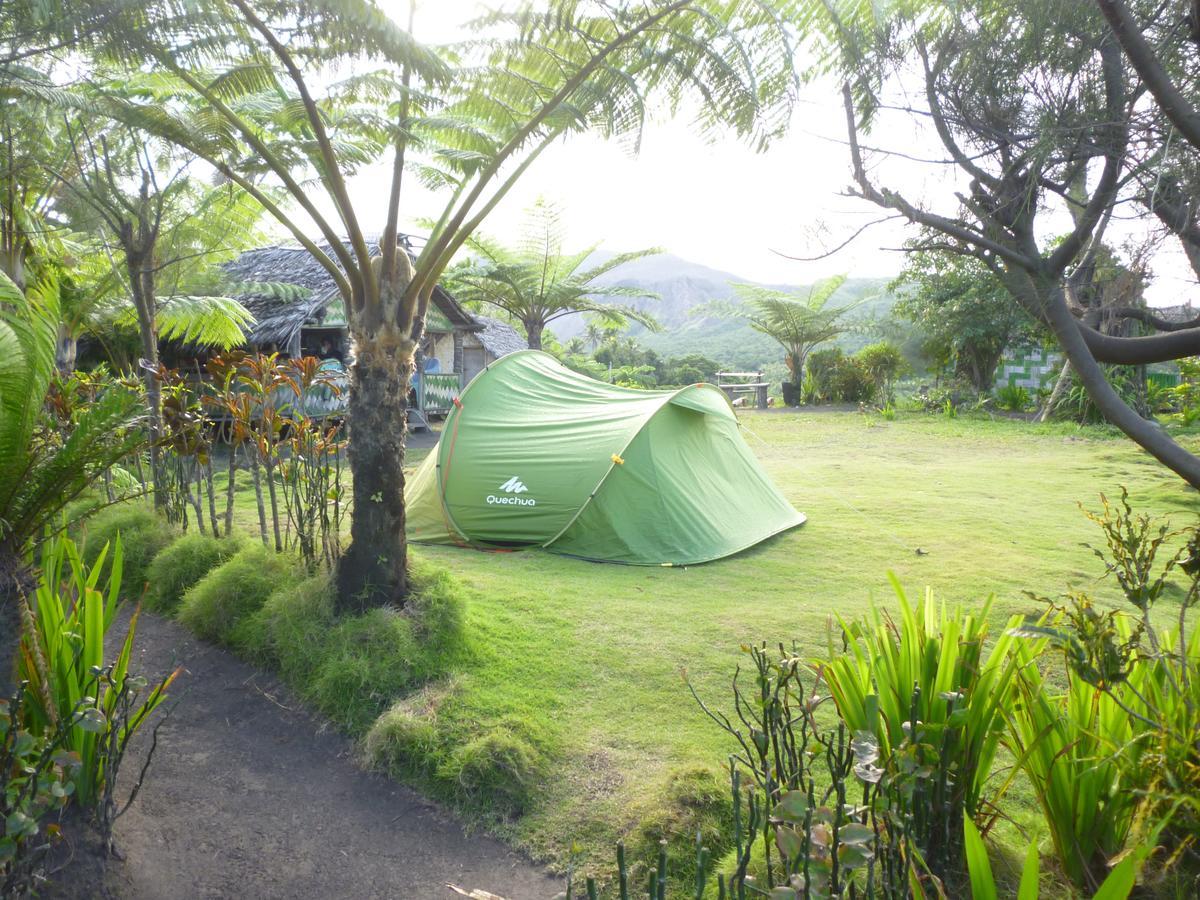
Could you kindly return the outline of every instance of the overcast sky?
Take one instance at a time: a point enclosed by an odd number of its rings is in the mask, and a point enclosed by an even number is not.
[[[592,135],[576,135],[547,150],[486,222],[483,231],[502,239],[520,226],[523,212],[539,195],[563,207],[568,229],[568,250],[598,244],[614,252],[659,246],[678,256],[758,282],[803,284],[828,275],[891,276],[902,266],[902,255],[894,251],[912,232],[897,221],[875,226],[833,257],[815,262],[798,262],[779,255],[812,257],[839,244],[861,225],[882,215],[872,205],[842,195],[851,181],[840,95],[830,84],[807,87],[797,108],[790,133],[765,152],[755,153],[732,138],[705,144],[686,120],[656,121],[647,128],[639,155]],[[901,188],[911,199],[945,209],[953,205],[954,169],[876,156],[880,182]],[[415,33],[424,42],[448,42],[464,36],[459,26],[480,8],[477,0],[426,0],[418,6]],[[351,181],[351,191],[361,221],[368,230],[379,230],[385,220],[390,161],[382,160]],[[932,140],[911,117],[896,114],[864,140],[919,156],[940,157]],[[1159,253],[1151,299],[1157,306],[1200,295],[1180,254]],[[420,234],[419,219],[436,216],[442,205],[437,196],[405,189],[404,227]],[[383,0],[398,21],[406,21],[408,0]],[[1109,234],[1117,244],[1124,239],[1118,226]]]

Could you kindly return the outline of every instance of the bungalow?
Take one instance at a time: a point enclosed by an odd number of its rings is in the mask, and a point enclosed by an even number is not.
[[[228,275],[251,289],[237,298],[257,320],[247,333],[248,346],[289,356],[308,355],[334,357],[345,362],[353,356],[344,301],[329,274],[305,248],[292,245],[279,245],[246,251],[223,267]],[[471,313],[438,284],[434,291],[426,320],[426,337],[417,355],[417,408],[425,415],[445,414],[466,382],[496,358],[527,346],[523,338],[507,323]],[[399,243],[412,256],[411,239],[402,235]]]

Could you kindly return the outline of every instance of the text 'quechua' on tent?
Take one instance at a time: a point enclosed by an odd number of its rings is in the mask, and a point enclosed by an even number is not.
[[[679,390],[645,391],[604,384],[569,370],[548,354],[527,350],[502,357],[471,381],[447,419],[438,445],[410,479],[406,490],[408,538],[414,542],[463,544],[481,547],[538,546],[587,559],[646,565],[698,564],[733,554],[805,521],[773,485],[739,434],[736,418],[724,394],[712,385],[693,385]]]

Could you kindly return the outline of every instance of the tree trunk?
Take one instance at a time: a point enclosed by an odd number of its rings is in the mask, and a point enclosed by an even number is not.
[[[1063,366],[1048,399],[1037,417],[1037,422],[1048,422],[1071,380],[1071,365],[1069,360],[1064,358]]]
[[[204,472],[206,485],[208,506],[212,531],[214,537],[221,537],[221,532],[216,507],[214,477],[212,462],[211,451],[204,465]]]
[[[546,323],[536,320],[525,321],[527,336],[527,342],[530,349],[538,350],[542,350],[542,335]]]
[[[225,533],[226,538],[232,534],[235,499],[235,486],[237,467],[237,447],[231,439],[229,443],[228,477],[227,481],[226,504],[224,515]]]
[[[359,354],[353,367],[347,419],[349,430],[348,457],[352,475],[353,505],[351,540],[337,567],[338,612],[352,613],[387,604],[402,605],[407,591],[403,460],[408,386],[415,368],[410,342],[370,336],[357,342]]]
[[[20,598],[23,592],[27,597],[33,590],[35,586],[30,572],[20,554],[0,545],[0,699],[10,698],[16,686],[16,667],[21,633],[20,610]]]
[[[60,323],[58,327],[58,336],[56,348],[56,365],[60,373],[67,376],[74,371],[76,365],[77,349],[77,338],[70,333],[65,324]]]
[[[261,481],[261,471],[257,448],[251,447],[251,455],[252,477],[255,492],[261,539],[264,547],[269,546],[265,507]]]
[[[150,463],[150,474],[155,508],[161,510],[167,503],[161,491],[163,480],[160,443],[161,435],[161,391],[156,375],[159,361],[157,339],[154,273],[150,264],[151,253],[133,246],[132,238],[122,234],[122,240],[130,282],[132,298],[137,313],[142,352],[141,374],[145,383],[147,396]]]

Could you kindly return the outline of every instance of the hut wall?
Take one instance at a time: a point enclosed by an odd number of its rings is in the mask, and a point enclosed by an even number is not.
[[[434,335],[433,355],[439,360],[441,372],[449,373],[455,371],[454,335],[447,333]]]
[[[462,343],[462,369],[464,383],[469,383],[492,359],[476,335],[469,333],[464,336]]]

